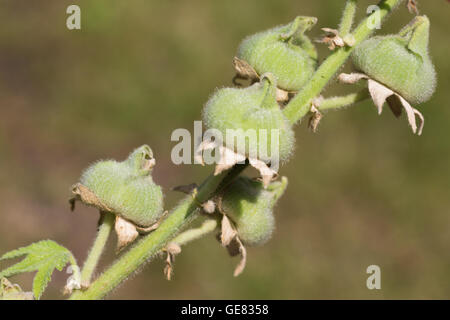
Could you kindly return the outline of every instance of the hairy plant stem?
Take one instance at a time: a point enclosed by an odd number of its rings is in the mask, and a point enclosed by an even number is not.
[[[214,217],[210,217],[205,220],[200,227],[187,230],[181,233],[172,240],[170,242],[181,246],[198,239],[216,230],[219,223],[219,219]]]
[[[339,34],[342,38],[343,37],[350,33],[353,23],[356,10],[356,6],[357,0],[347,0],[344,10],[343,14],[339,28]]]
[[[102,216],[100,226],[99,226],[96,238],[85,262],[81,272],[81,279],[82,285],[89,285],[93,274],[97,266],[107,241],[115,222],[115,215],[111,213],[107,212],[101,212]]]
[[[100,299],[104,297],[124,280],[133,273],[141,266],[161,250],[172,239],[176,236],[180,229],[184,227],[199,215],[198,204],[206,201],[218,192],[242,172],[247,167],[247,163],[233,166],[235,167],[216,176],[212,175],[207,178],[194,195],[187,196],[169,215],[156,230],[144,237],[128,251],[126,252],[94,282],[90,286],[87,290],[83,291],[79,290],[73,293],[70,299]]]
[[[77,290],[70,299],[100,299],[104,297],[157,253],[172,239],[176,236],[180,229],[189,224],[193,219],[199,215],[198,204],[207,200],[217,192],[232,179],[240,174],[247,165],[237,165],[231,169],[216,176],[211,176],[199,187],[195,197],[189,196],[182,201],[161,224],[158,229],[143,238],[124,254],[95,281],[91,285],[86,291]],[[311,101],[319,95],[338,70],[346,61],[354,47],[343,47],[335,51],[324,61],[308,83],[290,102],[283,111],[290,122],[294,124],[310,111]],[[356,45],[372,34],[374,30],[370,29],[368,21],[375,13],[362,21],[353,33]],[[379,18],[384,18],[399,4],[405,0],[385,0],[380,2]]]
[[[349,106],[365,100],[371,97],[367,89],[364,89],[360,91],[343,96],[335,97],[328,98],[322,101],[318,107],[320,111],[332,109],[337,109]]]
[[[337,72],[341,66],[345,63],[355,46],[370,36],[374,31],[370,26],[369,19],[373,19],[374,15],[379,14],[380,19],[385,18],[398,5],[405,0],[383,0],[378,5],[380,9],[364,19],[354,31],[353,35],[355,39],[355,44],[351,47],[347,46],[337,49],[322,63],[308,83],[305,86],[286,106],[283,111],[288,120],[293,124],[297,123],[305,115],[310,111],[311,103],[314,98],[318,96]]]

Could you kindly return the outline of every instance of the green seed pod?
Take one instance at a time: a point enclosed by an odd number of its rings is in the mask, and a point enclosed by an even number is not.
[[[317,52],[315,47],[309,38],[303,34],[312,28],[317,23],[317,18],[299,16],[292,22],[286,25],[281,26],[250,36],[243,40],[238,49],[237,57],[245,61],[252,66],[259,75],[269,72],[275,74],[279,88],[288,91],[297,91],[304,86],[304,85],[313,74],[317,66]]]
[[[277,201],[285,191],[287,184],[287,178],[283,177],[280,181],[272,182],[265,190],[262,183],[246,177],[241,176],[232,183],[226,190],[221,202],[221,211],[225,214],[235,223],[239,238],[245,244],[250,246],[263,244],[269,240],[275,227],[275,223],[273,213],[273,208]]]
[[[355,67],[373,79],[382,83],[405,98],[409,102],[413,104],[419,104],[428,100],[434,92],[436,84],[436,75],[435,70],[428,53],[428,49],[430,20],[425,16],[418,16],[397,35],[377,36],[369,39],[363,42],[355,48],[353,55],[353,62]]]
[[[151,148],[145,145],[134,150],[124,162],[118,162],[113,160],[99,161],[88,168],[81,177],[80,182],[96,195],[99,200],[116,214],[134,223],[139,226],[147,227],[157,222],[162,215],[163,211],[163,196],[161,188],[153,182],[151,171],[155,162]]]
[[[237,130],[233,133],[228,132],[230,136],[233,134],[243,143],[236,143],[233,150],[239,154],[247,156],[252,155],[258,156],[259,160],[269,162],[273,157],[272,151],[278,153],[278,158],[282,161],[286,161],[289,157],[293,149],[295,140],[294,133],[291,126],[285,117],[276,100],[276,86],[272,75],[266,74],[262,78],[260,83],[256,83],[249,87],[245,88],[225,88],[217,90],[205,105],[203,116],[204,122],[208,128],[220,131],[223,137],[223,142],[227,143],[227,129]],[[255,130],[255,139],[250,139],[247,130]],[[236,133],[239,129],[241,133]],[[278,139],[276,139],[276,134],[278,134]],[[226,145],[230,148],[234,147]]]

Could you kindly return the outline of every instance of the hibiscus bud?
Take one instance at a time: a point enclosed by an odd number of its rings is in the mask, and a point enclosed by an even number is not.
[[[408,25],[401,30],[398,35],[378,36],[368,39],[357,46],[353,54],[353,62],[356,68],[363,72],[371,78],[383,84],[399,94],[410,103],[415,104],[419,104],[428,100],[434,92],[436,84],[436,73],[428,52],[429,33],[430,23],[429,19],[425,16],[418,16]]]
[[[294,133],[291,126],[285,117],[276,100],[276,86],[274,78],[270,73],[262,76],[261,82],[246,88],[225,88],[217,90],[207,102],[204,109],[203,118],[206,125],[209,129],[217,129],[222,135],[224,144],[228,143],[227,134],[236,136],[237,143],[232,138],[228,139],[236,145],[225,145],[240,155],[253,157],[266,162],[270,162],[277,152],[279,160],[284,161],[288,159],[293,149],[294,143]]]
[[[313,74],[317,66],[317,54],[316,49],[311,40],[303,34],[312,28],[317,23],[317,18],[299,16],[292,22],[286,25],[277,27],[248,37],[241,43],[238,49],[237,57],[245,61],[260,75],[269,72],[275,74],[279,88],[288,91],[298,91],[308,80]]]
[[[280,181],[273,182],[265,189],[260,181],[253,180],[242,176],[237,179],[226,189],[221,202],[221,209],[234,223],[240,239],[245,245],[261,245],[269,240],[275,227],[275,223],[273,213],[273,208],[277,201],[285,191],[287,184],[287,178],[283,177]]]
[[[133,151],[125,161],[119,162],[113,160],[99,161],[88,168],[83,174],[79,182],[86,187],[101,201],[103,205],[111,209],[113,213],[139,226],[146,227],[156,223],[163,214],[163,196],[161,188],[152,181],[151,170],[155,163],[152,152],[149,146],[143,145]]]

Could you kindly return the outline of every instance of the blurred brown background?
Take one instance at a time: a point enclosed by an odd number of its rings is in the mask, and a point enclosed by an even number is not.
[[[179,128],[193,129],[193,121],[201,119],[201,107],[216,87],[230,85],[234,74],[231,61],[240,40],[245,36],[291,20],[297,15],[314,15],[320,19],[310,36],[320,38],[320,27],[336,27],[344,1],[327,0],[171,1],[118,0],[72,1],[42,1],[2,0],[0,4],[0,201],[0,253],[43,239],[53,239],[72,250],[81,264],[96,232],[97,213],[81,206],[72,214],[67,202],[72,184],[76,182],[83,168],[99,158],[123,159],[135,147],[148,142],[156,153],[157,163],[153,178],[165,188],[167,209],[181,197],[170,190],[171,186],[202,181],[212,169],[198,166],[174,166],[170,160],[172,130]],[[113,293],[110,298],[139,299],[200,299],[411,298],[450,298],[450,159],[448,91],[450,75],[448,25],[450,4],[443,0],[419,1],[421,11],[432,20],[431,50],[439,75],[438,89],[433,99],[420,107],[426,119],[424,134],[420,138],[413,135],[404,117],[397,121],[387,109],[380,117],[370,101],[343,111],[327,113],[316,135],[308,131],[304,122],[297,127],[297,148],[295,158],[280,171],[291,180],[288,190],[277,208],[277,229],[272,240],[263,247],[249,249],[248,269],[238,278],[231,277],[237,259],[230,259],[212,235],[186,247],[176,261],[174,278],[170,283],[163,278],[163,260],[157,259]],[[82,12],[82,31],[68,31],[65,25],[67,5],[79,4]],[[372,264],[380,265],[382,273],[382,290],[367,290],[365,269]],[[401,6],[386,25],[383,32],[396,32],[413,17]],[[59,298],[67,275],[58,271],[43,298]],[[31,287],[32,274],[11,278],[28,291]],[[114,237],[101,264],[106,267],[113,259]],[[327,95],[349,92],[349,87],[334,84]],[[375,1],[360,1],[359,17],[364,15],[365,8]],[[329,53],[324,45],[319,45],[322,59]],[[10,262],[1,262],[0,268],[6,267]]]

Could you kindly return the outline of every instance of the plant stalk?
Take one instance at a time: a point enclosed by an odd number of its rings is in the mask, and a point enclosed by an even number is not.
[[[102,212],[102,220],[100,225],[98,229],[97,235],[92,247],[85,262],[81,272],[81,281],[82,285],[89,285],[91,281],[94,272],[97,266],[112,229],[114,225],[115,219],[115,215],[111,213],[107,212]]]
[[[176,244],[180,246],[185,245],[206,235],[216,230],[219,223],[218,219],[214,218],[209,218],[204,221],[200,227],[187,230],[181,233],[169,242]]]
[[[351,32],[351,28],[353,24],[354,18],[356,11],[356,6],[357,0],[347,0],[344,10],[344,11],[339,28],[339,34],[342,38]]]
[[[337,109],[349,106],[365,100],[371,97],[367,89],[360,90],[361,91],[343,96],[335,97],[328,98],[322,101],[318,107],[319,111],[327,110],[332,109]]]

